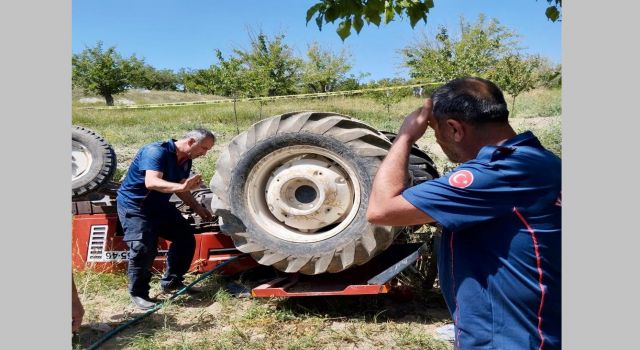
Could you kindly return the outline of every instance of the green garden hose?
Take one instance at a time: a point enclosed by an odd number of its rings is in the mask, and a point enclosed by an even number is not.
[[[203,274],[191,283],[176,292],[163,302],[158,304],[154,307],[143,314],[115,328],[107,333],[101,338],[86,349],[87,350],[92,350],[96,349],[116,334],[160,309],[166,305],[170,301],[185,293],[196,284],[212,275],[215,272],[224,266],[240,258],[248,255],[246,253],[232,258],[222,263],[211,270]]]

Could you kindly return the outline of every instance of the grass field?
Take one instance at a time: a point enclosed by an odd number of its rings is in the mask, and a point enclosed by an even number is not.
[[[219,138],[212,152],[194,162],[194,169],[201,174],[206,184],[213,175],[219,151],[235,136],[259,120],[287,112],[309,110],[334,112],[347,115],[360,120],[380,130],[397,131],[405,115],[421,105],[422,99],[414,97],[407,97],[397,104],[393,105],[388,114],[386,107],[369,98],[357,96],[283,100],[265,103],[251,102],[237,103],[234,110],[233,104],[200,105],[142,109],[98,110],[82,109],[88,106],[103,106],[104,102],[84,104],[78,102],[83,97],[76,92],[74,95],[72,123],[92,129],[99,133],[115,148],[118,162],[118,169],[115,177],[116,181],[124,174],[137,149],[145,143],[179,137],[186,131],[194,127],[205,127],[213,131]],[[560,90],[535,90],[518,97],[516,103],[517,110],[511,114],[512,124],[519,130],[523,127],[542,133],[551,124],[556,125],[555,135],[547,136],[548,147],[560,151],[560,117],[561,113]],[[125,99],[140,104],[168,102],[216,100],[218,96],[206,96],[173,92],[149,92],[131,91],[115,99]],[[432,135],[429,131],[419,143],[420,147],[427,150],[433,157],[440,169],[451,167],[435,143]],[[180,95],[184,95],[184,99],[180,100]],[[511,104],[511,98],[506,99]]]
[[[268,299],[236,298],[222,288],[230,281],[220,277],[215,277],[203,283],[204,293],[197,297],[180,297],[171,304],[124,331],[103,345],[102,349],[397,349],[452,349],[451,344],[433,339],[436,328],[451,321],[439,290],[426,291],[416,290],[414,299],[403,301],[390,295],[359,297]],[[100,110],[82,109],[87,106],[102,106],[103,102],[80,103],[81,99],[89,97],[74,92],[72,123],[97,131],[115,148],[118,160],[117,181],[121,178],[138,148],[148,142],[179,137],[192,127],[206,127],[215,132],[219,140],[210,154],[194,162],[195,170],[203,175],[206,184],[215,172],[215,162],[221,149],[239,132],[263,118],[293,111],[307,110],[330,111],[351,116],[381,130],[396,131],[405,116],[421,104],[421,98],[409,97],[394,105],[388,114],[385,107],[366,97],[340,97],[272,102],[261,105],[256,102],[237,104],[235,114],[233,104],[144,109]],[[74,349],[86,348],[109,330],[139,315],[128,300],[126,276],[122,273],[101,273],[87,270],[73,272],[86,312],[83,325],[74,343]],[[547,147],[561,155],[561,107],[559,90],[537,90],[519,97],[511,121],[517,131],[533,130]],[[186,101],[212,100],[219,97],[172,93],[132,91],[114,98],[138,104]],[[434,141],[433,134],[428,132],[417,144],[431,155],[441,173],[453,167],[445,158]],[[152,295],[159,293],[157,275],[152,281]]]
[[[203,293],[197,297],[181,296],[157,312],[121,332],[103,345],[103,349],[318,349],[427,349],[440,350],[451,349],[450,343],[433,339],[433,334],[436,328],[451,321],[438,291],[420,293],[413,300],[401,301],[389,296],[323,297],[256,299],[234,297],[222,288],[227,282],[225,278],[213,277],[202,282]],[[83,324],[74,345],[76,349],[85,348],[96,341],[108,331],[143,313],[131,307],[126,289],[126,276],[121,273],[101,273],[89,271],[78,271],[74,274],[86,313]],[[159,293],[156,276],[152,281],[152,296]]]

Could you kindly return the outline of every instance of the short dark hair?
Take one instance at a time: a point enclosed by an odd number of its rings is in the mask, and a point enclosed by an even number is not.
[[[435,118],[439,120],[453,118],[474,125],[483,124],[491,122],[506,122],[508,118],[509,112],[502,91],[492,82],[483,78],[473,77],[465,77],[452,80],[435,90],[431,96],[433,104],[433,113]]]

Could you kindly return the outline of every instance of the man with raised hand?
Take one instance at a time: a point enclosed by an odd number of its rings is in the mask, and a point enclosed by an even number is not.
[[[440,286],[455,326],[455,347],[461,349],[559,349],[561,345],[561,160],[545,148],[530,131],[517,134],[507,121],[509,112],[502,92],[493,82],[479,78],[460,78],[451,81],[436,90],[423,106],[407,116],[388,154],[376,174],[367,212],[368,220],[373,224],[399,226],[439,223],[443,228],[438,260]],[[412,187],[407,186],[410,148],[429,128],[434,130],[436,141],[450,160],[461,164],[447,175]]]

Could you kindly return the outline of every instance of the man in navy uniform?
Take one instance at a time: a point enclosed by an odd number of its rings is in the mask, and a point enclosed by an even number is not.
[[[173,192],[198,215],[205,220],[212,220],[212,214],[195,200],[190,191],[201,187],[201,175],[191,175],[192,160],[205,155],[214,146],[215,136],[207,129],[195,129],[190,131],[180,140],[171,139],[163,142],[156,142],[145,145],[138,151],[129,168],[126,176],[117,193],[117,204],[118,216],[125,234],[124,238],[129,248],[128,277],[128,287],[131,300],[139,309],[148,310],[156,305],[149,295],[152,265],[157,253],[158,236],[171,241],[166,262],[166,270],[160,282],[163,292],[169,292],[184,287],[183,276],[189,269],[195,250],[194,229],[169,200]]]
[[[438,253],[438,266],[441,289],[455,326],[455,347],[461,349],[559,349],[561,345],[561,160],[545,148],[531,132],[516,134],[507,121],[509,112],[502,93],[498,87],[490,81],[478,78],[460,78],[451,81],[436,90],[423,106],[407,116],[389,152],[378,171],[374,181],[367,214],[369,221],[375,224],[399,226],[438,223],[444,228]],[[409,154],[411,147],[426,131],[429,126],[434,130],[436,140],[451,161],[462,164],[445,176],[407,188]]]

